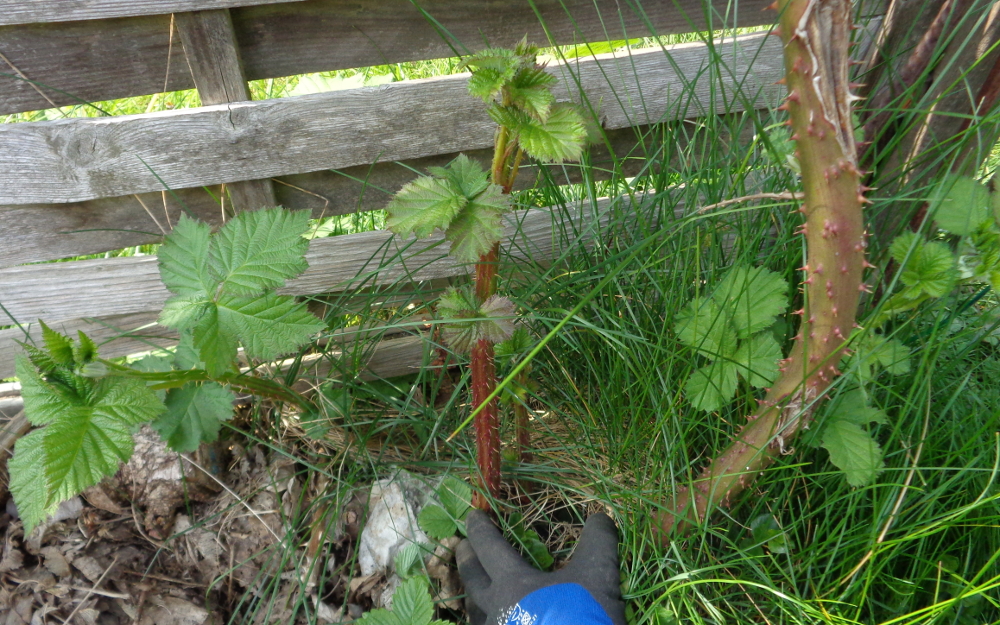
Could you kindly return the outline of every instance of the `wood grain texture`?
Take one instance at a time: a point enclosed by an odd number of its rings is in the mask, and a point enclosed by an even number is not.
[[[222,191],[218,185],[207,188],[180,189],[172,193],[151,193],[66,204],[47,204],[0,207],[0,267],[92,254],[160,241],[162,232],[168,232],[179,219],[183,205],[189,213],[214,226],[222,224],[222,208],[217,199]],[[431,166],[444,166],[458,154],[451,153],[394,163],[382,163],[345,168],[339,172],[322,171],[275,178],[277,204],[294,209],[310,209],[316,218],[384,208],[393,193],[415,177],[413,170],[424,171]],[[657,147],[666,138],[651,127],[638,127],[608,131],[606,141],[590,147],[591,172],[595,180],[607,180],[614,172],[622,176],[636,176],[645,168],[655,169],[663,165],[663,154],[657,154]],[[561,184],[580,182],[579,165],[568,164],[557,167],[548,167],[545,174]],[[532,187],[541,173],[538,167],[529,165],[522,168],[515,188],[522,189]],[[487,167],[491,161],[492,150],[486,149],[464,152]],[[678,144],[668,151],[667,164],[681,168],[678,156],[687,146]],[[737,139],[737,145],[746,145],[752,137],[748,134]],[[748,133],[753,131],[753,124],[745,124]],[[695,134],[681,133],[683,140]]]
[[[55,328],[61,322],[82,318],[159,312],[169,293],[160,281],[156,256],[77,261],[64,263],[19,266],[0,269],[0,302],[14,319],[0,318],[0,323],[32,324],[41,318]],[[307,255],[309,269],[279,292],[298,295],[324,293],[451,277],[468,273],[469,268],[447,256],[448,244],[439,233],[425,240],[401,240],[386,230],[313,240]],[[544,209],[517,211],[508,217],[504,245],[511,260],[551,258],[563,243],[562,229],[571,226],[581,230],[580,236],[588,239],[606,216],[611,202],[602,199],[595,207],[580,206],[563,215]],[[1,345],[23,338],[23,331],[3,330]],[[553,228],[553,220],[558,220],[558,228]],[[0,345],[0,362],[4,352]],[[72,284],[72,296],[67,292]]]
[[[225,9],[179,13],[175,16],[177,29],[184,47],[187,62],[203,104],[208,105],[248,101],[252,100],[243,69],[235,33],[229,11]],[[233,207],[237,211],[272,207],[277,204],[272,184],[269,179],[238,181],[225,186]]]
[[[71,202],[157,191],[166,186],[175,189],[362,165],[379,161],[400,160],[492,146],[494,127],[482,103],[466,95],[467,74],[343,91],[133,116],[79,119],[0,125],[0,196],[0,204]],[[548,68],[561,78],[556,97],[587,101],[597,112],[604,128],[613,129],[777,104],[782,88],[773,84],[782,74],[780,42],[762,35],[750,35],[710,48],[702,44],[683,44],[668,51],[645,50],[617,58],[584,59]],[[716,75],[709,66],[727,68]]]
[[[453,47],[464,54],[487,45],[510,45],[526,34],[532,41],[545,42],[547,38],[528,0],[425,0],[419,4],[454,38],[446,40],[410,2],[377,0],[312,0],[231,9],[248,80],[454,56]],[[175,32],[171,46],[170,15],[147,15],[138,17],[45,24],[0,25],[0,51],[15,68],[0,60],[0,115],[19,112],[184,89],[194,86]],[[770,0],[741,0],[738,13],[731,11],[731,0],[712,0],[708,10],[703,0],[646,1],[640,14],[629,4],[608,0],[534,0],[555,44],[565,44],[649,35],[649,26],[659,34],[773,23],[774,14],[760,11]],[[41,7],[55,3],[26,0],[18,4]],[[195,8],[214,8],[220,1]],[[18,78],[18,72],[35,83]]]
[[[200,10],[226,8],[266,4],[298,2],[302,0],[1,0],[0,5],[0,25],[9,25],[76,21],[163,14]]]

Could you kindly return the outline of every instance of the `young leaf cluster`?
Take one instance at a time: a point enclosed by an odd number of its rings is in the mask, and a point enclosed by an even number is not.
[[[543,571],[547,570],[552,566],[554,559],[536,531],[526,526],[522,513],[516,512],[509,517],[508,521],[514,544],[518,545],[531,564]]]
[[[680,340],[710,362],[695,371],[686,382],[685,393],[696,409],[708,411],[718,410],[734,397],[740,376],[755,388],[766,387],[777,378],[781,347],[771,332],[766,331],[787,306],[788,283],[779,275],[764,268],[733,267],[708,297],[696,297],[676,317],[674,328]]]
[[[421,177],[405,185],[393,198],[387,206],[387,228],[404,238],[412,234],[419,238],[426,238],[436,229],[444,230],[445,238],[451,243],[451,255],[463,263],[475,262],[499,241],[503,233],[502,217],[510,208],[509,196],[504,195],[500,186],[488,182],[488,176],[479,163],[461,154],[445,167],[430,168],[431,176]]]
[[[458,532],[465,534],[464,520],[471,507],[472,495],[471,489],[465,482],[449,476],[442,483],[436,492],[441,505],[431,503],[424,506],[418,517],[418,523],[425,533],[432,538],[439,541],[453,536]]]
[[[468,85],[469,93],[489,104],[488,113],[495,122],[510,133],[511,142],[519,145],[529,156],[544,162],[557,162],[579,160],[586,140],[586,129],[582,115],[573,104],[557,103],[551,88],[557,81],[556,77],[545,71],[545,67],[536,63],[538,49],[522,40],[514,50],[499,48],[488,48],[464,60],[463,65],[473,69]]]
[[[447,621],[434,619],[434,612],[433,603],[428,591],[429,583],[425,577],[417,576],[402,582],[393,595],[392,606],[391,610],[383,608],[372,610],[364,614],[358,622],[364,625],[452,625]]]
[[[129,459],[133,450],[132,433],[136,427],[155,418],[165,410],[163,403],[141,380],[107,375],[109,369],[98,357],[96,344],[81,331],[76,341],[50,329],[42,323],[44,349],[24,344],[27,356],[17,356],[16,373],[21,382],[26,416],[35,429],[17,441],[13,458],[9,461],[10,487],[27,534],[54,511],[59,504],[117,471],[119,463]]]
[[[273,292],[308,268],[304,256],[309,244],[302,236],[308,229],[308,211],[292,211],[276,208],[240,213],[213,235],[208,225],[183,216],[158,253],[161,279],[173,295],[164,305],[158,323],[180,330],[182,337],[189,333],[199,359],[210,376],[218,376],[234,370],[238,345],[252,358],[271,359],[299,347],[325,326],[291,296],[278,295]]]
[[[438,313],[447,321],[443,329],[443,338],[455,351],[469,353],[479,340],[484,339],[494,343],[499,343],[509,338],[514,332],[515,309],[513,302],[507,298],[494,295],[477,306],[476,297],[470,287],[451,287],[441,297],[437,306]]]

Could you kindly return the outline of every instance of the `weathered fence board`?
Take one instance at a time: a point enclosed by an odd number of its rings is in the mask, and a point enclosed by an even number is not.
[[[185,52],[186,59],[203,104],[208,105],[248,101],[252,99],[242,67],[238,45],[230,14],[227,9],[179,13],[175,17]],[[228,185],[228,194],[235,210],[252,210],[276,205],[273,186],[269,179],[236,182]]]
[[[399,160],[491,146],[495,127],[481,104],[466,94],[467,74],[353,90],[133,116],[0,125],[0,204],[72,202],[173,188],[182,188],[361,165],[383,160]],[[773,84],[783,74],[779,41],[762,35],[751,35],[709,47],[698,43],[673,47],[668,55],[658,49],[637,51],[615,59],[608,55],[549,68],[560,77],[559,96],[566,99],[575,95],[577,81],[606,128],[612,129],[726,112],[777,102],[783,88]],[[708,67],[720,63],[726,68],[711,77]]]
[[[169,232],[182,213],[182,205],[191,214],[215,226],[223,222],[217,198],[222,194],[219,185],[206,189],[182,189],[169,193],[151,193],[75,203],[0,207],[0,218],[5,226],[0,231],[0,267],[91,254],[160,241],[162,233]],[[294,209],[310,209],[316,218],[384,208],[392,193],[414,178],[413,170],[425,171],[429,166],[443,166],[457,155],[452,153],[395,163],[389,162],[345,168],[342,172],[323,171],[274,178],[277,204]],[[684,141],[687,136],[697,146],[698,129],[687,132],[667,147],[662,144],[663,135],[648,126],[606,131],[608,141],[591,146],[589,153],[590,175],[596,180],[609,179],[614,171],[620,176],[634,176],[659,166],[681,167],[678,156],[690,147]],[[571,163],[548,168],[548,174],[559,184],[581,182],[579,165]],[[536,166],[524,165],[517,181],[516,189],[532,187],[540,174]],[[730,139],[735,145],[748,145],[756,128],[751,122],[741,126],[742,135]],[[492,149],[463,151],[488,167],[492,154]]]
[[[80,318],[143,313],[159,310],[169,294],[160,280],[156,256],[147,256],[19,266],[0,269],[0,302],[13,319],[4,322],[26,324],[40,320],[54,323]],[[412,280],[429,280],[465,274],[470,269],[447,256],[449,245],[440,233],[420,241],[402,241],[387,231],[376,231],[313,240],[307,255],[309,269],[279,292],[300,295],[333,292],[350,288],[364,288]],[[504,244],[514,258],[538,260],[551,257],[563,235],[552,223],[560,217],[548,208],[514,212],[507,220]],[[586,227],[593,222],[585,217],[596,211],[603,220],[611,203],[604,199],[592,208],[582,207],[558,225],[563,228]]]
[[[535,42],[548,41],[539,21],[540,15],[555,43],[562,44],[645,36],[651,26],[656,35],[772,23],[774,14],[760,11],[771,0],[741,0],[738,12],[731,12],[731,0],[712,0],[710,10],[702,0],[674,0],[670,2],[646,2],[640,15],[630,5],[610,0],[535,0],[537,16],[527,0],[425,0],[419,4],[445,28],[447,39],[410,2],[375,0],[349,3],[338,0],[311,0],[300,2],[231,9],[247,77],[251,80],[349,68],[454,56],[454,51],[477,50],[487,45],[510,45],[526,34]],[[192,88],[194,84],[168,14],[103,20],[0,26],[0,114],[11,113]],[[51,3],[26,1],[18,3],[43,6]]]
[[[269,4],[298,2],[303,0],[0,0],[0,25],[4,25],[89,20],[175,13],[179,12]]]

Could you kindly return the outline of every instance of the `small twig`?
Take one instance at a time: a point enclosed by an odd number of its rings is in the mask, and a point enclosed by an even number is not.
[[[126,593],[122,593],[110,591],[102,590],[95,587],[91,588],[80,586],[70,586],[71,590],[86,591],[90,594],[94,594],[116,599],[131,600],[132,596]]]
[[[166,62],[165,80],[164,81],[163,92],[167,92],[169,80],[171,57],[172,56],[173,36],[175,28],[175,15],[171,12],[168,34],[168,46]]]
[[[700,208],[696,212],[696,214],[701,214],[717,208],[736,203],[766,199],[793,201],[804,199],[804,194],[793,192],[785,192],[781,193],[762,193],[749,195],[737,198],[730,199]]]
[[[186,586],[205,588],[205,584],[181,580],[165,576],[148,573],[142,573],[126,569],[122,572],[145,579],[151,579],[179,585]]]
[[[160,230],[163,235],[167,235],[168,233],[160,222],[146,205],[138,194],[134,194],[135,199],[137,200],[144,209]]]
[[[111,564],[107,567],[98,580],[94,583],[94,587],[87,590],[87,594],[81,599],[77,605],[64,622],[67,623],[71,623],[75,615],[89,598],[97,591],[97,589],[117,562],[119,556],[115,556]]]

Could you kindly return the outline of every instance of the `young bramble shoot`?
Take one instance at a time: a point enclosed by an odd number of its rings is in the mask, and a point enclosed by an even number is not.
[[[27,533],[44,520],[58,504],[117,471],[120,462],[128,461],[133,451],[132,433],[139,425],[150,422],[174,451],[187,452],[217,438],[222,423],[232,417],[233,386],[309,408],[311,402],[278,383],[240,375],[236,365],[237,348],[242,347],[248,357],[268,360],[298,348],[326,326],[293,298],[273,292],[306,269],[308,212],[274,209],[240,213],[213,235],[208,225],[183,216],[159,251],[160,278],[173,295],[165,304],[159,322],[179,330],[180,342],[171,356],[148,356],[130,367],[100,360],[95,343],[81,331],[76,342],[42,324],[44,348],[24,344],[26,355],[17,357],[17,374],[22,383],[26,417],[38,428],[19,440],[10,463],[11,489]]]
[[[486,400],[496,387],[493,346],[509,338],[514,330],[514,303],[495,294],[499,243],[503,234],[503,215],[511,210],[510,196],[524,155],[543,162],[559,162],[581,158],[587,135],[583,117],[575,105],[557,102],[551,88],[558,80],[536,62],[537,48],[522,40],[514,49],[488,48],[465,59],[462,65],[471,69],[468,91],[488,104],[488,114],[498,124],[490,173],[462,153],[445,167],[429,168],[429,174],[405,185],[386,206],[387,227],[399,236],[424,238],[441,229],[450,245],[450,254],[461,263],[475,263],[475,289],[450,289],[440,299],[437,312],[447,320],[442,334],[450,346],[458,352],[471,353],[472,402],[476,409],[477,460],[483,484],[493,499],[499,496],[501,463],[497,399]],[[488,498],[478,497],[476,507],[489,508]],[[528,438],[518,429],[518,444]]]

